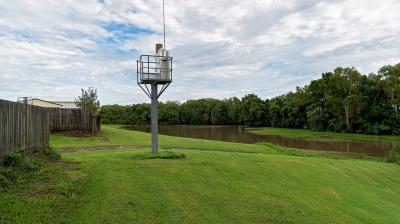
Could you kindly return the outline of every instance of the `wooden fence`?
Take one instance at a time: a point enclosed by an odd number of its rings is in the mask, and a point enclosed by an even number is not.
[[[29,151],[33,152],[38,151],[42,151],[48,147],[49,131],[79,131],[91,134],[97,134],[100,129],[100,117],[91,116],[89,112],[81,109],[71,109],[47,108],[18,103],[2,100],[0,100],[0,156],[8,154],[14,151]]]
[[[96,134],[100,129],[100,117],[95,117],[90,115],[89,111],[84,110],[80,109],[71,109],[53,108],[49,108],[49,118],[50,122],[49,123],[50,131],[81,131],[93,134]]]
[[[3,100],[0,100],[0,156],[15,151],[40,151],[45,149],[48,147],[49,127],[49,112],[47,108],[38,107],[25,104],[12,102]]]

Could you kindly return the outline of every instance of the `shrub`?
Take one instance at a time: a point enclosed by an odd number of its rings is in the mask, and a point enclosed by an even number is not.
[[[13,152],[5,156],[5,157],[2,161],[2,165],[5,167],[10,168],[14,168],[28,170],[38,170],[38,169],[40,166],[39,162],[35,160],[27,160],[26,157],[25,159],[21,153],[17,153]]]
[[[18,185],[27,181],[36,180],[38,174],[41,174],[43,170],[42,169],[43,166],[41,158],[44,158],[42,157],[27,159],[20,153],[13,152],[5,156],[0,162],[0,190],[5,189],[11,189],[18,186]],[[56,156],[51,153],[52,156],[48,156],[49,158]]]
[[[2,162],[2,164],[6,167],[23,167],[25,162],[25,161],[21,153],[17,153],[13,152],[5,156]]]

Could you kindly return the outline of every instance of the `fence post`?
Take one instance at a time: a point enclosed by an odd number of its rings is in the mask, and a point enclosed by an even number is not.
[[[28,137],[29,133],[28,130],[29,132],[28,123],[28,107],[27,98],[24,98],[25,115],[25,138],[24,147],[27,147],[29,144]]]

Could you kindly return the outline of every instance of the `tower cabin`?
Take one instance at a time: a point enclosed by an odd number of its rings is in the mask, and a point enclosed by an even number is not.
[[[171,58],[168,50],[164,49],[163,44],[156,44],[156,55],[141,55],[138,61],[137,66],[137,76],[138,84],[159,84],[164,85],[172,82],[172,56]]]

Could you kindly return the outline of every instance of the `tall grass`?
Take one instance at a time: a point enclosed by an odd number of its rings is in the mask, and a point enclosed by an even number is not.
[[[14,188],[23,183],[33,181],[37,178],[46,176],[46,172],[43,162],[53,160],[58,160],[62,157],[53,149],[48,149],[42,155],[40,154],[36,155],[32,158],[27,158],[22,154],[18,152],[13,152],[7,155],[0,160],[0,191],[9,189]]]
[[[390,150],[386,155],[385,158],[385,162],[391,163],[400,164],[400,150],[396,149],[394,149]]]

